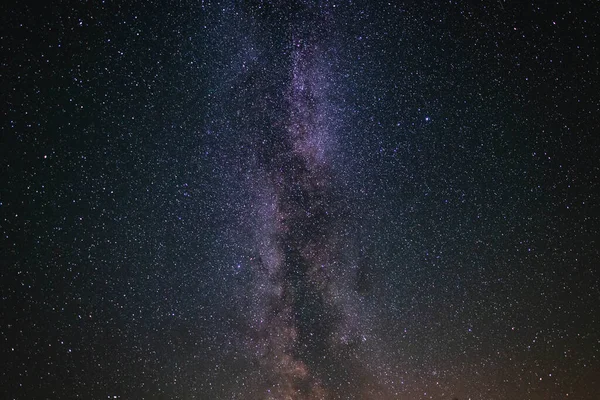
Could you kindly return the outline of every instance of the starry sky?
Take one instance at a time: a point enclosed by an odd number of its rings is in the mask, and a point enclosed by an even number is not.
[[[600,163],[600,4],[595,1],[258,1],[112,1],[2,2],[1,10],[2,94],[0,200],[0,398],[8,399],[389,400],[595,399],[600,389]]]

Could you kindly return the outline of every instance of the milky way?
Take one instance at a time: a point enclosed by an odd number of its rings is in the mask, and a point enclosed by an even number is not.
[[[600,287],[599,86],[600,9],[597,2],[497,1],[391,2],[317,0],[153,1],[3,2],[0,75],[3,113],[0,140],[0,399],[296,400],[565,400],[596,400],[600,391]]]
[[[355,289],[356,265],[345,254],[353,243],[354,236],[348,230],[347,204],[343,202],[343,183],[333,172],[341,126],[338,109],[332,93],[337,91],[334,72],[335,50],[332,35],[294,27],[289,31],[287,79],[279,89],[285,102],[278,121],[271,121],[263,128],[270,130],[271,148],[261,141],[251,149],[257,161],[251,167],[248,190],[253,194],[248,207],[255,211],[242,216],[243,222],[255,228],[252,245],[256,255],[251,258],[253,281],[248,294],[251,299],[248,348],[255,353],[266,377],[260,385],[266,399],[323,399],[332,397],[328,392],[335,388],[331,382],[322,383],[323,373],[340,360],[333,356],[341,345],[359,344],[366,334],[360,325],[365,316],[360,311],[362,299]],[[300,21],[319,31],[326,31],[330,23],[327,18],[316,13],[311,20]]]

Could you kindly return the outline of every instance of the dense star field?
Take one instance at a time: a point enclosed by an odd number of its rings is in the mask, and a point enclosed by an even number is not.
[[[219,3],[207,1],[59,1],[40,6],[4,2],[1,7],[2,163],[0,186],[0,398],[5,399],[391,400],[597,399],[600,388],[600,6],[597,1],[389,1],[232,1]]]

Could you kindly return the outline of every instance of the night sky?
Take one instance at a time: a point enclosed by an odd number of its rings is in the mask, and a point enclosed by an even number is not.
[[[596,1],[303,1],[234,1],[218,3],[207,1],[111,1],[2,2],[1,13],[0,262],[0,399],[395,400],[599,399],[600,375],[600,4]]]

